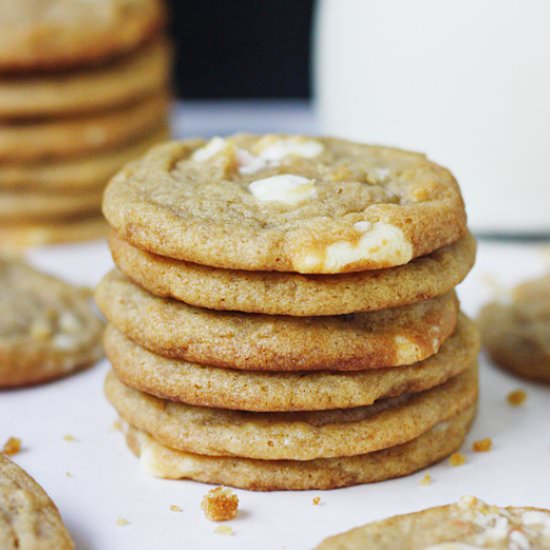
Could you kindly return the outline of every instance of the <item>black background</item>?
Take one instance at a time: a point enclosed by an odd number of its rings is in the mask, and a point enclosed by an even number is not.
[[[309,67],[313,0],[193,0],[170,0],[170,32],[176,48],[175,67],[175,87],[179,97],[199,99],[230,98],[304,98],[310,96],[310,80]]]

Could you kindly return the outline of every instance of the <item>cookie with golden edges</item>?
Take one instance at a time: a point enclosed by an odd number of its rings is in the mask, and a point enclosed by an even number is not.
[[[134,49],[161,29],[165,15],[162,0],[100,0],[86,1],[64,0],[18,0],[0,3],[0,71],[58,70],[101,61]]]
[[[278,315],[308,316],[315,315],[337,315],[365,311],[371,311],[404,305],[446,294],[462,281],[475,263],[476,243],[472,235],[468,234],[455,243],[412,261],[406,265],[387,269],[346,274],[310,276],[290,273],[225,270],[159,256],[133,246],[111,231],[109,243],[113,258],[119,269],[139,285],[155,295],[177,299],[192,305],[209,309]]]
[[[103,208],[107,220],[123,239],[138,247],[163,256],[226,269],[312,273],[340,273],[385,268],[401,265],[456,241],[466,234],[466,218],[459,188],[450,172],[428,160],[422,155],[389,148],[371,146],[330,138],[310,138],[302,136],[262,136],[239,135],[209,142],[194,140],[168,144],[153,149],[138,163],[121,171],[111,182],[106,191]]]
[[[55,505],[40,485],[22,469],[7,458],[0,454],[0,547],[4,550],[74,550],[74,544]]]
[[[129,340],[110,324],[107,328],[104,341],[106,353],[118,378],[125,384],[146,393],[162,398],[194,405],[260,412],[339,409],[371,405],[379,399],[399,396],[405,393],[415,393],[443,384],[449,379],[465,371],[476,359],[479,348],[479,338],[474,324],[462,315],[455,334],[444,343],[439,353],[422,362],[407,367],[369,370],[349,373],[335,372],[283,373],[250,371],[246,372],[201,365],[163,358],[148,351]]]
[[[134,142],[146,135],[166,117],[168,108],[168,100],[166,94],[160,93],[129,104],[93,114],[68,118],[0,124],[0,162],[20,163],[90,154],[95,152],[108,150]]]
[[[117,329],[147,349],[161,355],[213,366],[249,370],[283,371],[318,370],[358,370],[411,364],[437,353],[441,345],[454,331],[458,314],[458,303],[454,293],[407,306],[374,312],[310,318],[260,315],[206,310],[173,300],[158,298],[141,289],[119,272],[114,271],[105,276],[96,289],[96,303],[107,318]]]
[[[410,550],[453,550],[481,548],[495,550],[513,548],[538,549],[542,550],[550,548],[550,510],[539,509],[528,507],[501,507],[489,505],[474,497],[463,497],[458,503],[423,510],[409,514],[395,516],[359,527],[327,539],[317,546],[317,550],[391,550],[404,547]]]
[[[511,299],[507,302],[494,302],[487,305],[480,311],[479,324],[484,345],[494,363],[519,376],[541,382],[550,383],[550,274],[524,283],[513,289]]]
[[[88,292],[32,268],[18,261],[0,259],[0,301],[2,305],[0,317],[0,387],[7,387],[34,384],[63,376],[93,364],[102,356],[101,340],[103,329],[102,323],[94,313]]]
[[[307,460],[363,454],[402,444],[418,437],[440,422],[447,420],[475,403],[477,396],[477,365],[472,365],[468,370],[438,387],[422,392],[379,401],[368,407],[307,412],[264,413],[200,407],[162,400],[130,388],[121,383],[113,372],[108,373],[105,384],[106,395],[121,417],[130,425],[147,433],[166,446],[183,451],[214,456],[235,456],[267,460]]]
[[[441,460],[460,448],[475,413],[475,404],[462,412],[435,426],[415,439],[398,446],[366,454],[348,457],[320,459],[304,461],[288,460],[259,460],[236,457],[215,457],[174,450],[163,445],[144,433],[131,427],[127,431],[127,444],[138,457],[144,471],[157,477],[173,479],[187,479],[257,491],[292,490],[323,490],[375,482],[411,474]]]

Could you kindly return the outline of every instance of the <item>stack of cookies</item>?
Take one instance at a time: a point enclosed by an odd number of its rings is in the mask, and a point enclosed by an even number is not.
[[[102,209],[113,230],[109,241],[117,269],[106,276],[97,289],[96,301],[109,322],[105,348],[113,368],[106,381],[106,393],[127,427],[127,442],[150,474],[168,478],[185,478],[258,490],[333,488],[407,475],[442,459],[460,447],[474,416],[476,403],[478,336],[473,324],[460,311],[454,288],[467,275],[475,259],[475,242],[467,230],[464,204],[452,174],[418,154],[333,139],[280,135],[226,137],[160,145],[116,175],[106,190]]]
[[[106,182],[122,165],[145,152],[150,146],[167,136],[166,116],[168,104],[169,52],[163,33],[165,15],[161,0],[96,0],[92,2],[77,0],[19,0],[0,2],[0,249],[98,237],[106,231],[100,213],[101,195]]]

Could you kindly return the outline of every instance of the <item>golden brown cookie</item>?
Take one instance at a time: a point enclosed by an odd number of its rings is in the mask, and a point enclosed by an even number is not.
[[[511,298],[508,302],[493,302],[484,307],[478,317],[484,346],[495,363],[519,376],[548,383],[550,383],[550,275],[521,284],[513,290]]]
[[[339,409],[371,405],[379,399],[398,396],[402,394],[418,392],[440,385],[469,368],[476,359],[479,348],[479,338],[474,324],[462,315],[456,333],[444,343],[439,353],[420,363],[401,368],[373,369],[367,371],[342,373],[332,372],[287,373],[250,371],[246,372],[201,365],[163,358],[139,347],[109,324],[105,334],[106,353],[118,378],[125,384],[146,393],[159,397],[194,405],[260,412]]]
[[[109,150],[98,152],[93,155],[64,159],[59,159],[29,163],[0,163],[0,193],[5,190],[14,191],[56,192],[61,191],[65,194],[73,192],[79,193],[88,190],[103,189],[109,179],[121,166],[143,154],[152,146],[169,138],[169,132],[164,124],[136,141]]]
[[[422,392],[379,401],[367,407],[308,412],[262,413],[200,407],[162,400],[130,388],[121,383],[112,372],[107,376],[105,388],[108,399],[128,424],[150,435],[163,445],[183,451],[214,456],[235,456],[267,460],[307,460],[363,454],[402,444],[418,437],[440,422],[447,420],[475,403],[477,395],[477,364],[462,374],[435,388]]]
[[[168,100],[165,94],[160,93],[132,103],[109,110],[79,117],[63,118],[0,124],[0,162],[20,163],[94,153],[126,145],[144,137],[154,128],[158,128],[159,124],[167,117]]]
[[[162,0],[95,0],[91,1],[71,0],[12,0],[0,3],[0,71],[24,71],[40,69],[58,69],[99,61],[132,50],[160,29],[164,21],[164,11]]]
[[[132,53],[112,61],[108,64],[76,71],[48,73],[33,75],[2,76],[0,80],[0,119],[33,118],[44,116],[77,114],[115,107],[165,90],[169,79],[170,65],[168,47],[164,40],[158,40]]]
[[[0,235],[2,226],[14,223],[18,224],[35,222],[60,221],[82,215],[99,214],[102,195],[102,189],[66,194],[44,193],[37,191],[0,191]]]
[[[461,194],[451,173],[428,160],[422,155],[389,148],[368,146],[338,139],[277,135],[257,136],[239,135],[226,139],[216,138],[208,142],[193,140],[163,145],[153,149],[139,162],[122,170],[111,182],[106,191],[103,207],[106,218],[120,236],[134,245],[160,255],[220,268],[308,273],[341,273],[399,266],[456,241],[466,234],[466,218]]]
[[[357,456],[300,461],[294,460],[259,460],[235,457],[215,457],[174,450],[163,445],[144,433],[132,428],[127,431],[127,443],[140,460],[143,469],[151,475],[164,478],[177,479],[185,478],[208,483],[221,484],[256,491],[329,489],[379,481],[408,475],[441,460],[459,448],[463,441],[475,413],[475,404],[462,412],[435,426],[416,439],[395,447]]]
[[[0,454],[0,549],[5,550],[72,550],[74,545],[69,534],[55,505],[40,485],[22,469],[14,463]]]
[[[42,382],[63,376],[94,363],[102,356],[101,338],[103,330],[102,323],[94,313],[88,292],[32,268],[20,262],[0,259],[0,371],[0,387],[20,386]]]
[[[96,290],[96,302],[109,321],[120,331],[144,347],[158,354],[212,366],[249,370],[281,371],[318,370],[358,370],[411,364],[437,353],[441,345],[454,331],[458,314],[458,302],[454,293],[399,308],[343,316],[319,317],[288,317],[214,311],[193,307],[182,302],[156,297],[141,289],[118,271],[113,271],[104,277]]]
[[[85,217],[74,220],[57,221],[37,223],[27,223],[7,225],[0,225],[0,252],[16,252],[24,248],[97,239],[105,237],[108,231],[107,225],[101,216]]]
[[[142,287],[155,295],[177,299],[192,305],[209,309],[280,315],[306,316],[347,314],[362,311],[371,311],[408,304],[448,293],[463,280],[475,262],[476,244],[472,235],[468,234],[455,243],[412,261],[406,265],[382,270],[334,275],[303,275],[290,273],[224,270],[159,256],[133,246],[113,232],[108,240],[114,260],[120,270]]]
[[[550,549],[550,510],[537,509],[528,507],[501,507],[489,505],[474,497],[463,497],[458,503],[424,510],[410,514],[395,516],[359,527],[327,539],[318,546],[316,550],[392,550],[396,549],[419,550],[463,550],[486,549],[503,550],[507,549],[546,550]]]

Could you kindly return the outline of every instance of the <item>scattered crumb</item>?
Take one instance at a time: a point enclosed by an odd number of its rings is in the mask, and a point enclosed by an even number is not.
[[[218,525],[214,531],[214,533],[221,535],[227,536],[231,536],[235,533],[234,532],[231,526],[227,525]]]
[[[527,393],[523,390],[519,389],[513,391],[508,394],[507,399],[508,403],[512,406],[521,406],[525,402],[527,398]]]
[[[317,496],[312,499],[312,504],[316,506],[320,504],[321,500],[322,499],[318,496]]]
[[[182,508],[174,504],[173,504],[168,508],[173,512],[181,512],[183,511]]]
[[[428,473],[426,473],[424,477],[421,479],[420,484],[420,485],[424,486],[431,485],[432,483],[432,478],[430,474]]]
[[[70,434],[67,434],[63,436],[63,440],[67,442],[73,442],[77,441],[76,437]]]
[[[492,439],[488,437],[483,439],[475,441],[474,440],[472,447],[473,451],[478,452],[489,452],[492,448]]]
[[[119,420],[115,420],[112,425],[112,431],[123,431],[123,429],[122,422]]]
[[[463,465],[467,462],[466,457],[463,453],[457,452],[452,454],[449,458],[449,462],[451,466],[455,467]]]
[[[21,451],[21,439],[14,437],[9,437],[9,438],[4,445],[0,453],[7,456],[11,456],[17,454]]]
[[[72,473],[68,471],[65,473],[66,477],[71,478],[73,478],[74,477]]]
[[[212,489],[203,497],[201,505],[207,519],[214,521],[226,521],[235,518],[238,512],[239,498],[230,489],[223,487],[217,487]]]
[[[116,526],[121,526],[121,527],[129,525],[130,523],[128,520],[122,517],[119,517],[116,521]]]

